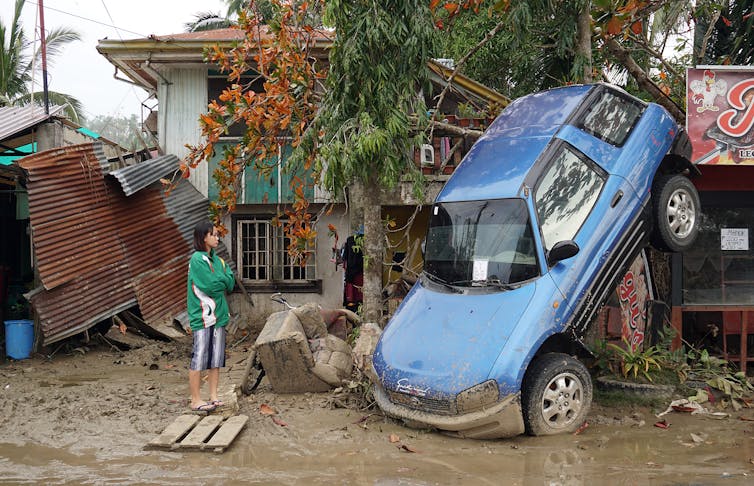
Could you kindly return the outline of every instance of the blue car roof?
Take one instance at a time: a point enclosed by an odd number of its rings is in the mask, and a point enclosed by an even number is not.
[[[553,89],[519,98],[506,108],[471,149],[438,196],[436,202],[445,202],[516,197],[527,174],[554,135],[580,105],[593,86],[579,85]]]

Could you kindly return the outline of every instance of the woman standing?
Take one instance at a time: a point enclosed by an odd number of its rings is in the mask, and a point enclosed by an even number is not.
[[[202,222],[195,227],[193,237],[194,252],[189,263],[187,291],[187,307],[193,340],[192,356],[189,373],[189,381],[191,397],[191,410],[210,412],[223,404],[218,397],[219,368],[225,366],[225,354],[226,326],[229,320],[229,310],[224,292],[233,290],[235,280],[231,268],[214,252],[220,240],[216,229],[211,222]],[[201,374],[202,370],[208,370],[208,381],[210,392],[210,401],[204,401],[201,397]]]

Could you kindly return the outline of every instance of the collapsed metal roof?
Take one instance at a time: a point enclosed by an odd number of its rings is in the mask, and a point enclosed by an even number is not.
[[[169,154],[120,169],[112,171],[108,174],[112,176],[118,180],[126,196],[130,196],[140,190],[148,186],[165,175],[178,169],[179,160],[177,156]]]
[[[100,143],[89,143],[46,151],[21,159],[18,164],[28,172],[29,207],[36,261],[43,286],[29,293],[29,297],[40,319],[44,346],[78,333],[134,305],[138,305],[144,322],[169,337],[177,332],[172,325],[175,316],[185,311],[187,264],[192,251],[191,236],[194,224],[208,218],[208,202],[188,181],[181,179],[174,190],[167,195],[158,180],[176,169],[178,159],[174,156],[165,156],[122,169],[106,172],[107,164]]]
[[[24,106],[10,106],[0,107],[0,141],[2,150],[12,150],[29,143],[34,140],[30,132],[38,125],[63,111],[64,107],[60,106],[53,106],[49,108],[49,113],[45,113],[45,109],[39,105],[32,104]]]

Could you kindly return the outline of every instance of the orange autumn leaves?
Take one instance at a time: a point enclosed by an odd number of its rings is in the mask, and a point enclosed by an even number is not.
[[[593,18],[597,19],[596,24],[609,36],[616,36],[622,33],[638,35],[643,32],[643,20],[648,14],[648,10],[652,3],[648,0],[628,0],[623,2],[597,1],[593,3]],[[429,0],[429,7],[435,16],[435,24],[440,29],[444,29],[444,21],[450,21],[465,10],[469,10],[479,14],[484,1],[482,0]],[[510,9],[512,4],[511,0],[497,0],[491,4],[489,10],[498,14],[506,12]]]
[[[297,7],[288,2],[272,0],[281,10],[280,20],[273,28],[263,24],[259,19],[244,12],[239,15],[239,28],[245,32],[244,40],[228,50],[215,45],[204,50],[206,62],[217,65],[227,77],[229,84],[216,99],[211,101],[199,120],[203,142],[197,146],[187,145],[189,153],[179,169],[184,178],[202,162],[219,159],[213,174],[218,190],[217,198],[209,206],[215,224],[223,231],[222,218],[235,209],[239,199],[244,171],[249,167],[263,179],[276,176],[278,164],[283,164],[283,170],[292,174],[311,171],[314,153],[304,158],[300,167],[293,169],[278,159],[282,147],[289,145],[295,148],[314,119],[318,104],[317,85],[324,77],[324,73],[316,68],[310,51],[317,33],[309,27],[301,27],[301,20],[306,11],[305,4]],[[294,259],[305,262],[315,238],[311,216],[307,215],[306,186],[312,183],[307,177],[290,177],[290,186],[294,201],[292,209],[286,212],[286,231],[291,241],[289,252]],[[241,140],[237,143],[226,143],[222,138],[241,127]]]

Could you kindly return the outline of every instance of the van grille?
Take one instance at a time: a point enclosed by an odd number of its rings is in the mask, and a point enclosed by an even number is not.
[[[452,415],[456,414],[456,408],[453,400],[423,397],[390,391],[389,394],[390,400],[394,403],[418,410],[445,415]]]

